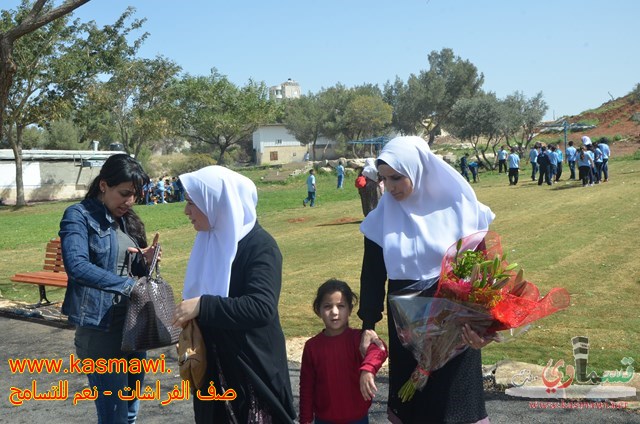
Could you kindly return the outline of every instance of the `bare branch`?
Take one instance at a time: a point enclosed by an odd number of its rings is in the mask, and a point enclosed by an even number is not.
[[[32,32],[56,19],[66,15],[70,13],[91,0],[68,0],[58,7],[53,9],[46,13],[41,14],[42,9],[48,0],[37,0],[28,15],[26,19],[22,21],[19,25],[7,31],[4,38],[8,39],[11,43],[16,40],[25,35]]]

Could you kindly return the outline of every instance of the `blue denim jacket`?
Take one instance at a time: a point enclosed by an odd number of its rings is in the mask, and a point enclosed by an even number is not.
[[[113,306],[119,302],[122,295],[128,297],[135,283],[132,278],[117,275],[118,242],[116,234],[117,224],[105,206],[98,199],[86,199],[67,208],[60,223],[60,235],[64,265],[68,276],[68,284],[62,308],[63,314],[67,315],[70,322],[79,326],[108,330],[111,320]]]

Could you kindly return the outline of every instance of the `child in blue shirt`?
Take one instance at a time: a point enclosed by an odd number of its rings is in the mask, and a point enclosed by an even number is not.
[[[306,182],[308,191],[308,196],[303,201],[303,205],[305,208],[308,202],[312,208],[315,204],[316,190],[316,184],[315,171],[316,170],[312,169],[309,171],[309,175]]]
[[[519,166],[520,160],[519,156],[516,152],[516,148],[512,147],[511,152],[508,157],[507,162],[508,160],[508,176],[510,185],[517,185],[518,181],[519,173]]]

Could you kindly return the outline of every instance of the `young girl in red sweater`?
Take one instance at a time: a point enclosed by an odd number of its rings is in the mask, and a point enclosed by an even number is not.
[[[321,424],[368,424],[368,411],[377,390],[374,379],[375,375],[387,357],[386,345],[383,350],[372,342],[363,359],[360,349],[361,331],[349,327],[349,317],[358,298],[345,282],[332,279],[319,286],[312,310],[324,321],[325,329],[317,335],[306,342],[303,351],[300,379],[300,410],[299,423],[304,424],[310,423]]]

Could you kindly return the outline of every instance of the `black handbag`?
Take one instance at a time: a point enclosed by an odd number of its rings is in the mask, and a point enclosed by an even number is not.
[[[173,327],[175,305],[173,292],[171,286],[161,277],[157,259],[161,248],[158,244],[153,260],[146,276],[138,278],[131,292],[123,330],[121,350],[125,352],[141,351],[168,346],[177,343],[181,331],[180,327]],[[131,275],[131,255],[129,255],[128,266],[129,277],[136,278]]]

